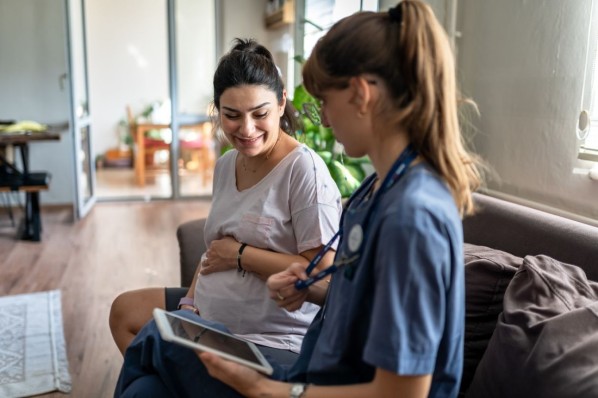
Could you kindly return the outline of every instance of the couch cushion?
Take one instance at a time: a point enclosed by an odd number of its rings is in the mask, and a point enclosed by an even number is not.
[[[206,250],[206,246],[204,240],[204,228],[206,219],[198,219],[186,222],[180,225],[177,230],[177,237],[180,251],[181,279],[181,286],[186,287],[191,286],[198,265],[202,255]]]
[[[466,284],[466,313],[464,359],[464,366],[461,387],[461,396],[468,387],[493,333],[496,326],[497,319],[503,308],[503,298],[506,288],[524,259],[505,252],[482,246],[478,246],[465,243],[464,248],[465,276]]]
[[[466,397],[598,397],[598,332],[598,283],[588,281],[584,272],[579,267],[561,263],[547,256],[527,256],[508,287],[504,297],[504,310],[500,317],[494,334],[478,367]]]

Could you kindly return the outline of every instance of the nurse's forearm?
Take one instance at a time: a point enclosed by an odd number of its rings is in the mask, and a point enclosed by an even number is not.
[[[431,375],[405,376],[400,375],[378,368],[375,375],[374,380],[368,383],[338,386],[324,386],[308,385],[301,398],[360,398],[365,397],[388,398],[392,397],[425,398],[429,393],[431,382]],[[256,383],[254,391],[248,392],[250,397],[276,397],[285,398],[289,397],[292,383],[279,382],[268,379],[263,379]]]
[[[309,293],[308,291],[307,301],[320,306],[323,306],[325,301],[326,295],[331,277],[330,276],[326,279],[315,283],[309,287]]]
[[[284,254],[271,251],[250,246],[246,246],[240,258],[240,263],[243,270],[254,273],[258,278],[265,280],[271,275],[285,270],[291,263],[300,263],[306,267],[309,262],[304,256],[300,255]]]

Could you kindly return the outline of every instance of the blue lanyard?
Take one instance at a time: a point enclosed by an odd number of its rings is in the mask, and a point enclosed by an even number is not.
[[[376,193],[372,199],[372,203],[368,209],[363,227],[364,236],[359,248],[360,253],[365,244],[367,235],[367,228],[369,221],[375,214],[381,201],[382,195],[392,187],[406,172],[409,166],[418,154],[410,143],[403,151],[393,165]],[[350,198],[347,204],[346,208],[341,217],[339,230],[321,250],[316,255],[310,262],[306,269],[306,273],[309,278],[305,280],[298,280],[295,284],[296,289],[301,290],[337,271],[338,267],[336,261],[330,266],[311,277],[309,276],[316,266],[330,249],[337,238],[342,237],[343,233],[343,225],[345,213],[350,207],[354,199],[360,196],[364,189],[372,185],[368,183],[364,183],[360,187]],[[375,178],[375,175],[370,178]]]

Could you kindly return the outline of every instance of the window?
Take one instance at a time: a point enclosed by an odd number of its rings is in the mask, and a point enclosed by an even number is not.
[[[579,117],[577,129],[577,137],[580,142],[578,157],[581,160],[596,162],[598,163],[598,14],[598,8],[594,1],[592,4],[590,23],[590,27],[588,35],[586,70],[582,98],[582,111]],[[598,164],[594,166],[596,168]]]
[[[309,56],[318,39],[326,33],[334,23],[347,16],[361,10],[374,11],[378,11],[378,0],[305,0],[305,16],[304,20],[303,53],[304,59]]]
[[[598,52],[596,47],[596,43],[593,43],[594,49],[589,54],[590,62],[588,62],[586,76],[586,83],[584,86],[584,93],[587,89],[589,91],[586,95],[584,108],[590,111],[583,110],[579,117],[577,132],[578,139],[580,140],[580,145],[578,153],[578,158],[584,160],[598,162],[598,77],[596,68],[598,65]]]

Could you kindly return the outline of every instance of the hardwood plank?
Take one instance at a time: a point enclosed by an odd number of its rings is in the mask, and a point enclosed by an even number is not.
[[[43,208],[42,215],[44,228],[41,243],[14,240],[15,230],[4,213],[0,211],[0,296],[58,289],[62,291],[63,320],[71,375],[73,384],[72,397],[111,397],[122,362],[122,358],[113,341],[108,326],[108,313],[112,301],[121,291],[150,286],[176,286],[180,285],[178,244],[176,238],[176,227],[186,221],[207,216],[210,205],[208,200],[105,203],[98,203],[86,218],[73,224],[70,210],[63,208]],[[61,392],[38,396],[50,398],[66,397]],[[18,210],[14,216],[19,220]]]

